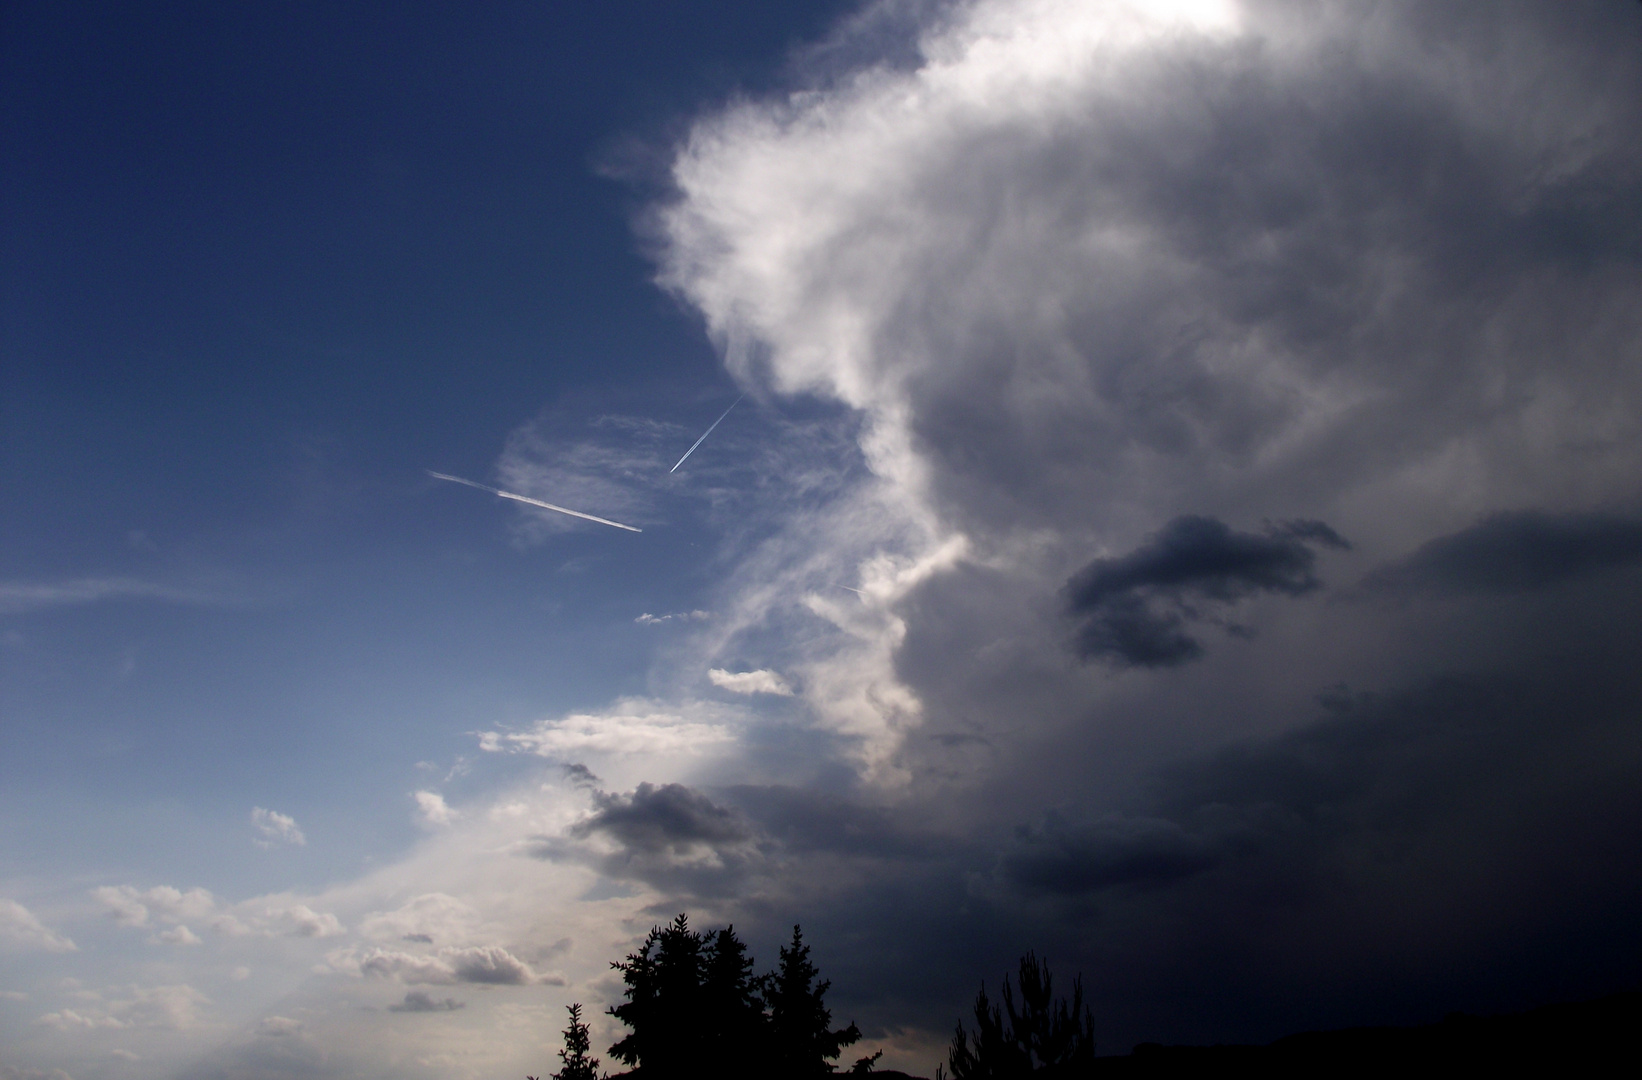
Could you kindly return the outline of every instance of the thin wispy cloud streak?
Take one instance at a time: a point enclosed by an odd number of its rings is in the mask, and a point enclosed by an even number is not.
[[[545,501],[495,488],[462,478],[429,470],[428,475],[435,478],[465,485],[508,499],[554,511],[563,514],[637,533],[642,532],[640,528],[559,506]]]
[[[740,402],[746,396],[744,394],[739,397],[732,404],[691,446],[673,467],[669,470],[669,474],[675,472],[695,451]]]

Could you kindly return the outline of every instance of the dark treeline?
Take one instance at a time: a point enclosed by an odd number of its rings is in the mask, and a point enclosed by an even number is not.
[[[1096,1059],[1101,1077],[1206,1077],[1246,1071],[1269,1077],[1311,1077],[1334,1074],[1375,1076],[1412,1067],[1457,1075],[1521,1074],[1553,1076],[1635,1075],[1642,1066],[1642,1048],[1636,1033],[1642,1030],[1642,993],[1626,993],[1590,1001],[1550,1005],[1522,1013],[1483,1017],[1454,1013],[1440,1022],[1410,1027],[1378,1027],[1308,1032],[1288,1036],[1266,1045],[1171,1046],[1149,1043],[1138,1046],[1127,1056]]]
[[[1407,1028],[1364,1028],[1293,1035],[1267,1045],[1182,1046],[1140,1045],[1129,1055],[1096,1057],[1093,1020],[1079,978],[1072,979],[1070,998],[1056,996],[1049,966],[1028,952],[1012,980],[1006,974],[995,1002],[982,984],[972,1010],[972,1030],[959,1021],[936,1080],[1064,1080],[1093,1076],[1199,1077],[1252,1069],[1268,1076],[1311,1076],[1345,1070],[1355,1074],[1421,1065],[1470,1071],[1527,1067],[1584,1074],[1616,1062],[1642,1063],[1636,1032],[1642,1029],[1642,994],[1633,993],[1499,1017],[1451,1016],[1440,1023]],[[607,1010],[630,1029],[608,1052],[632,1070],[622,1076],[658,1080],[682,1077],[805,1079],[833,1074],[841,1051],[861,1038],[855,1023],[835,1030],[823,1000],[827,990],[797,926],[775,969],[761,976],[732,927],[701,934],[681,915],[666,927],[653,928],[640,950],[611,965],[623,975],[625,1001]],[[599,1074],[579,1005],[572,1005],[557,1080],[598,1080]],[[873,1071],[881,1052],[856,1061],[850,1073],[914,1080],[902,1073]]]
[[[1028,1077],[1057,1078],[1087,1075],[1096,1061],[1092,1014],[1083,1001],[1081,978],[1073,978],[1071,1001],[1055,998],[1049,966],[1029,952],[1020,962],[1015,988],[1006,974],[1000,986],[1001,1004],[990,1002],[983,982],[973,1008],[975,1030],[968,1033],[960,1020],[950,1044],[947,1067],[950,1073],[938,1067],[936,1080],[1013,1080]]]
[[[623,975],[625,1001],[607,1010],[630,1030],[608,1050],[611,1056],[632,1068],[628,1076],[650,1080],[705,1076],[730,1080],[776,1077],[804,1078],[831,1074],[841,1051],[861,1038],[854,1023],[835,1030],[824,998],[831,982],[820,978],[797,925],[789,945],[780,949],[776,969],[760,976],[754,974],[754,961],[731,927],[705,933],[693,931],[682,913],[669,926],[652,928],[640,950],[611,965]],[[587,1054],[587,1030],[580,1020],[579,1007],[574,1005],[558,1080],[590,1080],[600,1064]],[[868,1071],[877,1055],[858,1062],[856,1071]]]

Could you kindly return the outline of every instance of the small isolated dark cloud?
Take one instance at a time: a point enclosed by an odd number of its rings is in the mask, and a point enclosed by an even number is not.
[[[564,772],[572,784],[579,787],[594,788],[600,783],[600,778],[589,769],[585,764],[577,763],[569,763],[564,765]]]
[[[719,805],[704,793],[678,783],[655,785],[644,781],[628,794],[593,791],[593,811],[560,834],[535,836],[522,850],[536,859],[582,861],[610,879],[645,881],[653,886],[698,895],[724,896],[746,872],[755,829],[738,810]],[[595,838],[615,844],[613,848],[594,842]]]
[[[1516,593],[1555,585],[1578,577],[1642,563],[1642,520],[1595,512],[1555,514],[1533,511],[1495,513],[1470,527],[1426,543],[1406,559],[1375,571],[1364,583],[1373,590],[1407,589],[1470,593]]]
[[[448,997],[438,1001],[425,991],[411,991],[406,993],[403,1003],[388,1005],[389,1012],[409,1013],[453,1012],[465,1007],[465,1003]]]
[[[1203,646],[1188,630],[1192,623],[1212,618],[1212,611],[1261,592],[1299,596],[1322,586],[1315,574],[1315,546],[1346,548],[1350,545],[1325,523],[1308,519],[1269,524],[1262,533],[1241,533],[1214,518],[1191,515],[1177,517],[1128,555],[1095,560],[1068,580],[1065,591],[1071,613],[1082,620],[1076,643],[1081,656],[1125,666],[1165,668],[1201,657]]]
[[[582,838],[600,832],[632,851],[655,853],[702,844],[713,845],[744,840],[750,835],[747,824],[735,811],[719,806],[702,793],[681,784],[673,783],[657,786],[644,781],[630,795],[594,792],[595,813],[574,826],[571,833]]]
[[[728,787],[721,794],[751,819],[760,838],[780,847],[785,854],[826,852],[866,858],[919,860],[946,855],[951,846],[920,831],[915,821],[908,821],[906,812],[853,802],[834,793],[786,785]]]
[[[1192,834],[1173,821],[1154,817],[1109,817],[1092,824],[1076,826],[1051,813],[1039,826],[1020,829],[1016,848],[1003,858],[1004,877],[1027,891],[1066,895],[1083,893],[1124,885],[1163,885],[1211,868],[1217,857],[1207,840]]]
[[[433,944],[433,939],[430,935],[423,933],[410,933],[402,936],[402,940],[426,944]]]

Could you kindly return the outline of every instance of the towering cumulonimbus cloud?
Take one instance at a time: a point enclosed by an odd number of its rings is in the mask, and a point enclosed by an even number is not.
[[[664,283],[701,311],[737,377],[835,400],[858,412],[868,477],[816,519],[799,515],[721,628],[726,640],[786,607],[834,629],[782,665],[801,674],[821,720],[883,762],[927,717],[927,695],[893,657],[917,631],[905,601],[962,563],[1011,582],[993,625],[1019,617],[1092,558],[1113,558],[1183,514],[1217,518],[1238,529],[1297,516],[1324,520],[1357,543],[1359,560],[1388,557],[1499,508],[1574,510],[1638,491],[1642,318],[1636,306],[1642,211],[1635,12],[1619,4],[1522,5],[1486,12],[1416,4],[1158,3],[996,0],[931,8],[912,50],[836,72],[814,89],[733,105],[699,122],[674,162],[675,197],[658,211]],[[864,606],[832,602],[815,582],[825,571],[865,591]]]
[[[1108,1002],[1166,994],[1166,969],[1275,996],[1357,910],[1403,893],[1422,928],[1446,934],[1469,898],[1504,895],[1523,867],[1560,867],[1616,912],[1635,883],[1600,868],[1642,814],[1619,780],[1641,760],[1614,704],[1634,679],[1614,660],[1635,637],[1621,613],[1638,596],[1634,529],[1642,487],[1642,32],[1635,4],[1520,2],[1479,9],[1409,2],[979,0],[917,8],[911,42],[874,39],[909,9],[880,4],[816,55],[829,68],[802,91],[733,103],[699,121],[673,161],[673,197],[657,210],[662,282],[701,313],[735,377],[785,396],[822,398],[854,418],[863,469],[821,498],[789,503],[725,585],[698,667],[791,672],[796,714],[835,740],[844,769],[814,783],[919,820],[928,857],[873,864],[864,852],[827,851],[831,875],[745,876],[838,927],[870,924],[936,951],[986,910],[1036,941],[1133,965],[1104,977]],[[1452,951],[1479,970],[1507,951],[1499,926],[1523,928],[1517,971],[1590,972],[1549,945],[1580,904],[1534,892]],[[1493,825],[1531,767],[1568,830],[1597,830],[1576,849]],[[1341,989],[1367,971],[1417,984],[1416,931],[1383,923],[1332,978]],[[1363,869],[1379,852],[1401,877],[1394,888]],[[925,897],[917,925],[896,913],[912,894]],[[748,813],[761,844],[782,833]]]

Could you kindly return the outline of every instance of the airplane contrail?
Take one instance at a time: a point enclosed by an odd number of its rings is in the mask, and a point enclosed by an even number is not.
[[[540,500],[494,488],[466,479],[429,470],[425,470],[431,477],[461,484],[492,493],[500,497],[540,507],[579,518],[638,533],[643,531],[642,529],[559,506]]]
[[[673,473],[700,445],[745,396],[744,392],[703,434],[685,453],[673,467],[669,470],[669,474]]]

